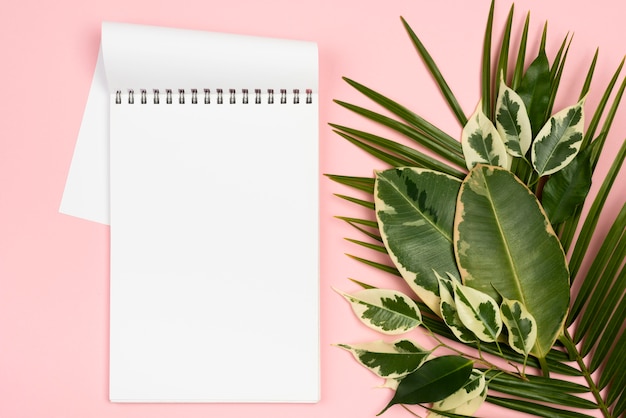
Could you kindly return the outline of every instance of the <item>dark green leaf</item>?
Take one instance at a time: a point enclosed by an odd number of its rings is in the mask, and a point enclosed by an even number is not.
[[[486,401],[506,408],[530,414],[533,416],[548,418],[593,418],[593,416],[556,408],[532,402],[516,399],[491,396],[487,396]]]
[[[380,415],[393,405],[400,404],[408,404],[413,405],[423,403],[428,403],[442,400],[464,386],[468,379],[472,370],[472,361],[459,356],[442,356],[426,362],[419,369],[403,378],[398,387],[395,394],[389,404],[377,415]]]
[[[374,209],[374,206],[373,202],[371,202],[356,198],[353,197],[340,194],[336,194],[334,195],[340,198],[370,209]]]
[[[492,96],[491,63],[491,43],[495,0],[492,0],[491,3],[487,20],[484,37],[482,57],[482,68],[481,72],[482,76],[481,80],[483,113],[491,120],[493,119],[493,103],[494,99]],[[500,75],[496,74],[496,83]]]
[[[626,141],[624,141],[613,162],[590,208],[587,216],[579,234],[578,238],[570,259],[569,265],[572,282],[576,281],[578,270],[587,252],[603,207],[620,170],[621,165],[626,157]]]
[[[455,169],[446,164],[415,149],[385,138],[365,132],[343,126],[333,124],[329,125],[349,135],[351,139],[358,138],[366,142],[375,146],[384,151],[397,156],[407,161],[407,165],[432,169],[449,174],[458,178],[463,178],[465,173]]]
[[[339,175],[325,174],[328,178],[338,183],[346,185],[354,188],[360,190],[373,194],[375,179],[368,177],[359,177]]]
[[[516,381],[507,380],[502,381],[496,378],[489,381],[489,389],[506,394],[515,396],[530,400],[545,402],[565,407],[591,409],[596,409],[598,405],[586,399],[566,393],[563,389],[557,389],[545,387],[539,384],[533,384],[531,385],[520,379]]]
[[[373,244],[358,240],[349,238],[344,238],[347,240],[355,244],[383,253],[387,253],[385,246]]]
[[[520,85],[516,90],[524,102],[531,122],[533,137],[538,133],[546,121],[545,115],[549,104],[551,79],[550,81],[550,72],[549,63],[544,49],[542,49],[535,60],[530,65],[521,81]]]
[[[502,77],[506,83],[508,71],[509,50],[513,17],[514,15],[514,4],[512,4],[510,8],[505,27],[503,32],[499,55],[498,63],[494,78],[496,89],[494,93],[494,97],[498,97],[498,80]]]
[[[530,17],[530,13],[527,13],[521,38],[520,39],[520,44],[518,48],[518,53],[516,63],[515,65],[513,78],[511,84],[511,88],[517,91],[519,87],[523,77],[525,59]]]
[[[431,56],[417,36],[405,20],[401,18],[402,22],[414,45],[418,53],[429,70],[452,111],[456,116],[461,126],[465,126],[467,119],[463,111],[448,85]]]
[[[335,100],[336,103],[358,114],[382,125],[390,128],[404,135],[408,138],[425,147],[431,150],[449,162],[459,167],[465,167],[465,162],[462,156],[455,152],[451,151],[437,142],[431,141],[432,137],[427,136],[422,132],[409,125],[398,121],[394,119],[364,108],[341,101]]]
[[[401,277],[401,275],[395,267],[384,264],[369,260],[356,256],[350,254],[346,254],[351,258],[355,260],[388,273]]]
[[[559,224],[574,215],[576,208],[583,204],[591,186],[592,177],[591,158],[591,149],[589,146],[585,151],[578,154],[571,163],[561,170],[550,176],[544,187],[542,197],[542,204],[550,221],[553,226]]]

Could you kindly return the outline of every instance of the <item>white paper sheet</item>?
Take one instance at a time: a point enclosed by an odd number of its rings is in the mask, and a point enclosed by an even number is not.
[[[108,81],[107,101],[110,109],[110,166],[104,178],[110,180],[111,269],[110,370],[110,400],[118,402],[315,402],[319,400],[318,149],[317,51],[315,43],[268,39],[111,23],[103,24],[102,55]],[[83,157],[95,158],[103,138],[82,136],[95,129],[85,118],[64,197],[65,212],[103,222],[107,215],[96,205],[79,204],[72,178],[84,178],[80,170],[88,166]],[[90,100],[102,99],[93,90],[102,86],[94,81]],[[255,89],[262,89],[261,103],[255,103]],[[210,104],[204,104],[204,89],[210,89]],[[249,89],[249,104],[243,104],[243,89]],[[198,90],[198,103],[192,103],[191,89]],[[217,102],[217,89],[223,89],[223,104]],[[294,104],[294,88],[300,90],[299,103]],[[166,89],[171,89],[172,104],[166,103]],[[280,89],[286,89],[285,103],[280,103]],[[154,104],[154,89],[159,89],[159,104]],[[230,104],[230,89],[235,89],[235,104]],[[270,104],[268,89],[274,89],[274,103]],[[179,102],[179,89],[184,89],[184,105]],[[134,104],[129,104],[129,89],[133,89]],[[141,103],[141,90],[145,88],[145,103]]]

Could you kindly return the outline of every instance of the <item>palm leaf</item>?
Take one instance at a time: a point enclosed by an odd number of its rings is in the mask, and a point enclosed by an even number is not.
[[[605,417],[616,417],[626,411],[626,333],[623,328],[626,317],[626,274],[624,264],[626,256],[626,204],[619,214],[596,254],[590,253],[590,244],[599,232],[597,225],[626,155],[626,142],[623,142],[587,213],[583,217],[582,206],[558,228],[558,236],[564,249],[570,249],[569,266],[574,293],[566,325],[575,324],[572,337],[567,329],[548,353],[543,364],[533,357],[526,358],[508,347],[494,343],[468,344],[468,356],[482,352],[492,354],[514,364],[537,368],[546,367],[553,373],[549,376],[520,379],[490,371],[494,389],[504,396],[488,396],[486,401],[506,408],[544,417],[590,417],[581,408],[594,415],[599,411]],[[339,135],[387,164],[398,167],[406,164],[447,174],[462,180],[466,175],[460,144],[450,136],[407,108],[356,81],[345,79],[356,90],[392,114],[395,119],[344,101],[336,101],[342,106],[396,132],[413,141],[414,147],[356,129],[335,124],[331,125]],[[538,57],[529,77],[525,64],[530,19],[528,13],[522,30],[510,87],[517,91],[522,90],[534,105],[535,132],[550,117],[572,39],[569,35],[565,37],[551,65],[546,66],[547,23],[543,28]],[[492,73],[491,42],[495,1],[491,1],[486,25],[482,57],[481,88],[485,113],[491,117],[500,74],[507,75],[513,11],[511,6],[503,31],[498,60]],[[606,141],[626,86],[626,79],[622,82],[607,112],[608,104],[623,65],[623,60],[605,89],[602,97],[595,109],[581,147],[592,153],[591,164],[594,169]],[[461,125],[465,125],[467,118],[431,56],[403,17],[402,22],[419,55],[433,77],[445,100]],[[347,239],[361,248],[383,253],[380,234],[371,231],[380,226],[375,220],[346,217],[338,217],[377,242],[373,243],[351,238]],[[417,299],[417,304],[423,312],[423,323],[427,329],[446,340],[455,341],[455,336],[437,315]],[[370,178],[330,175],[331,180],[372,195],[375,181]],[[395,266],[351,255],[353,259],[390,274],[401,276]],[[597,49],[581,89],[581,99],[589,92],[598,57]],[[511,169],[526,181],[535,181],[530,169],[518,159]],[[370,210],[372,205],[370,200],[340,195],[338,196]],[[566,383],[558,375],[583,376],[585,384]],[[537,95],[533,82],[544,79],[544,92]],[[584,275],[581,267],[586,259],[592,264]],[[605,120],[599,133],[595,135],[601,120]],[[592,400],[575,394],[591,394]],[[363,288],[373,288],[356,280]],[[581,221],[580,233],[576,232]]]

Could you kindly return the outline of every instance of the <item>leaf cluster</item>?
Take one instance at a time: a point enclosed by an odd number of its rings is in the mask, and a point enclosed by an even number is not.
[[[623,325],[626,319],[624,260],[626,256],[626,203],[615,219],[597,254],[588,254],[605,203],[626,155],[624,140],[595,198],[589,195],[592,177],[626,86],[624,79],[615,91],[623,63],[619,65],[595,109],[590,112],[585,103],[599,54],[596,50],[576,104],[554,113],[553,108],[572,38],[567,35],[551,64],[546,52],[547,24],[544,29],[536,57],[525,65],[530,18],[527,14],[516,51],[510,46],[514,8],[510,8],[497,54],[492,58],[492,34],[495,0],[490,8],[485,31],[482,60],[482,97],[472,116],[466,116],[432,57],[404,18],[404,28],[461,127],[460,142],[404,106],[354,80],[344,79],[356,90],[391,113],[390,117],[360,106],[336,100],[343,107],[392,130],[397,138],[386,138],[353,128],[331,124],[337,134],[392,167],[371,178],[328,174],[332,180],[372,195],[372,201],[339,194],[344,199],[372,210],[372,218],[339,217],[365,237],[349,240],[364,248],[388,254],[393,266],[358,257],[352,257],[377,269],[403,277],[415,295],[411,296],[357,282],[365,289],[353,294],[341,293],[364,324],[386,335],[404,334],[422,326],[438,344],[433,350],[425,350],[409,339],[338,346],[351,352],[357,361],[384,379],[396,393],[382,412],[395,404],[420,404],[429,409],[429,416],[471,416],[483,401],[542,417],[589,417],[575,409],[597,410],[605,417],[620,417],[626,410],[626,335]],[[464,342],[466,348],[453,355],[436,356],[438,347],[450,349],[449,340]],[[570,383],[557,375],[583,376],[585,385]],[[495,366],[484,354],[497,356],[508,362],[509,367]],[[592,257],[590,268],[583,273],[581,266],[586,256]],[[527,372],[527,368],[541,370],[542,377]],[[589,210],[584,215],[582,208],[588,200]],[[579,395],[590,393],[594,401]]]

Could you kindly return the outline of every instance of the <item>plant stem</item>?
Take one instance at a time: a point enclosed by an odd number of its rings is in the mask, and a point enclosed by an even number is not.
[[[578,365],[587,383],[589,388],[595,399],[598,406],[604,417],[608,418],[612,417],[611,413],[603,399],[598,388],[593,380],[590,372],[579,353],[567,329],[566,329],[561,339],[568,349],[570,353],[570,356],[574,355],[574,359]],[[569,350],[569,346],[573,348],[572,352]]]

